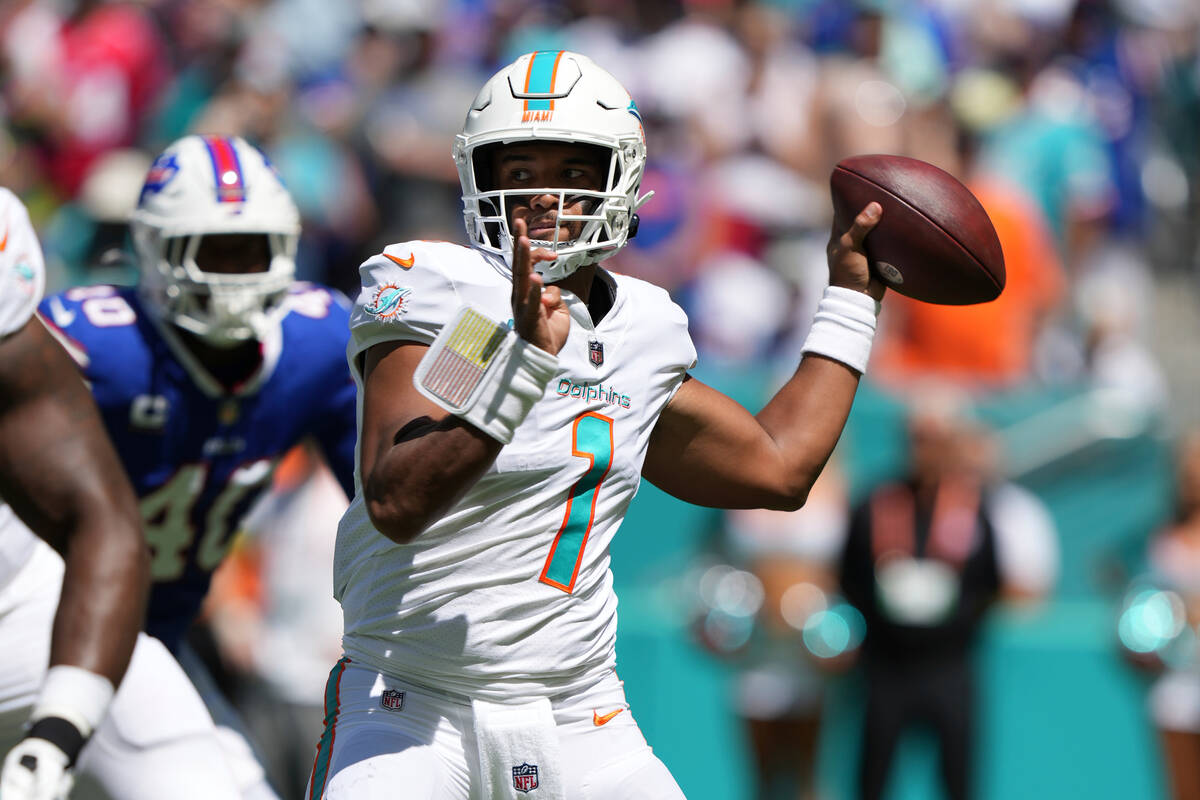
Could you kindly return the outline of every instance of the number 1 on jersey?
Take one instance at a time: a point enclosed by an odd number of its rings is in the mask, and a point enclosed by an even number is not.
[[[589,468],[569,492],[563,522],[552,545],[539,580],[568,593],[572,592],[585,546],[592,527],[599,488],[611,466],[613,449],[613,419],[594,412],[588,412],[575,419],[572,435],[572,455],[591,461]]]

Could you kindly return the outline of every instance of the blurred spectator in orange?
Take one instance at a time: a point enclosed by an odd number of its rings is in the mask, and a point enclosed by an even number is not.
[[[1037,339],[1044,323],[1063,301],[1065,282],[1055,245],[1036,209],[1017,191],[997,181],[978,180],[969,185],[987,211],[997,231],[1005,257],[1006,285],[1000,297],[989,303],[971,306],[942,306],[919,302],[894,294],[889,300],[884,323],[888,333],[880,338],[873,371],[876,377],[886,382],[904,383],[923,376],[934,376],[985,389],[996,389],[1013,385],[1030,378]]]
[[[841,590],[866,619],[866,635],[860,652],[867,688],[858,796],[866,800],[881,799],[900,737],[913,724],[931,725],[939,745],[943,787],[951,800],[971,798],[974,735],[977,727],[973,654],[983,618],[995,600],[1005,595],[1025,600],[1047,594],[1057,572],[1057,544],[1053,523],[1044,506],[1029,492],[999,480],[992,437],[971,416],[961,394],[946,387],[925,388],[913,398],[909,413],[910,465],[906,480],[877,487],[852,513],[840,570]]]
[[[992,302],[970,306],[942,306],[918,302],[893,293],[883,319],[888,335],[881,337],[874,359],[875,375],[886,383],[903,384],[928,375],[986,391],[1009,387],[1031,378],[1039,336],[1048,320],[1063,306],[1067,287],[1057,245],[1041,210],[1022,187],[994,171],[982,169],[976,160],[976,130],[994,123],[994,116],[1017,103],[1017,88],[1002,76],[986,72],[968,72],[957,82],[951,103],[960,122],[958,159],[948,169],[961,176],[986,210],[994,226],[1004,254],[1007,284],[999,297]]]

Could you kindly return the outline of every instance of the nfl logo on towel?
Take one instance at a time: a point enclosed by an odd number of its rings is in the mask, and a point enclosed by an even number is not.
[[[520,765],[512,767],[513,783],[515,789],[521,792],[526,793],[538,788],[538,766],[524,763]]]
[[[604,355],[603,342],[596,340],[589,340],[589,357],[592,364],[596,367],[602,366],[604,360]]]
[[[392,689],[388,689],[383,692],[381,696],[381,704],[383,708],[392,711],[398,711],[402,709],[405,695],[404,692]]]

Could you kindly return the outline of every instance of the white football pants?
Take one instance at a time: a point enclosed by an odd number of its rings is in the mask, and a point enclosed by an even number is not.
[[[311,800],[384,800],[402,796],[410,800],[487,800],[480,776],[472,708],[466,698],[437,693],[341,659],[332,672],[326,694],[326,730],[320,742],[307,796]],[[621,684],[614,674],[592,689],[568,700],[555,699],[552,706],[565,797],[571,800],[683,800],[684,795],[663,763],[653,754],[631,714]],[[513,796],[535,798],[537,794],[516,790]]]

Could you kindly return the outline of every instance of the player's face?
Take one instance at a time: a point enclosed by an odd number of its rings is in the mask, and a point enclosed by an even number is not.
[[[494,155],[493,176],[497,189],[545,188],[603,190],[609,166],[604,151],[588,145],[556,142],[515,143],[501,148]],[[559,197],[557,193],[537,193],[526,195],[508,195],[508,219],[510,227],[518,218],[527,222],[529,239],[547,241],[553,240],[559,211]],[[563,214],[588,214],[596,202],[594,198],[573,197],[568,194],[564,200]],[[565,221],[558,231],[558,242],[573,241],[581,234],[583,221]]]
[[[270,266],[271,254],[269,242],[265,234],[209,234],[203,236],[195,256],[196,264],[206,272],[222,274],[244,274],[266,272]]]

